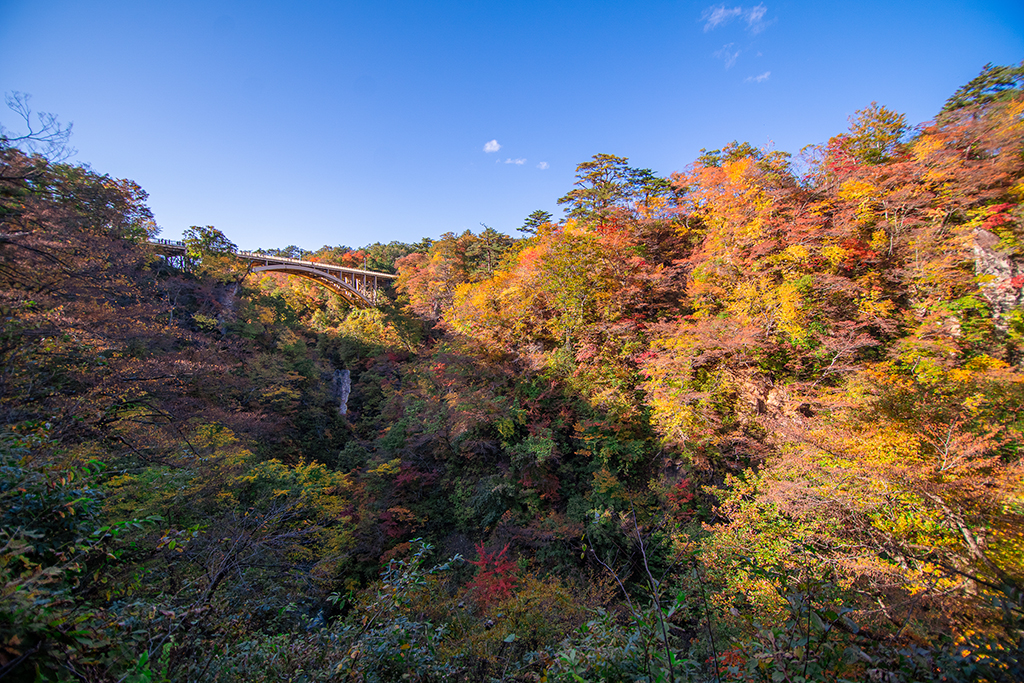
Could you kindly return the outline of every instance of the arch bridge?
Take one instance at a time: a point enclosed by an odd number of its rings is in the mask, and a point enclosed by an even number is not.
[[[351,305],[364,308],[376,306],[378,289],[392,280],[397,279],[397,275],[344,267],[332,264],[280,257],[245,251],[239,251],[231,254],[236,258],[250,262],[249,272],[277,272],[309,279],[325,287],[346,299]],[[154,246],[157,252],[171,259],[177,258],[184,264],[187,247],[182,241],[154,239],[149,242]]]

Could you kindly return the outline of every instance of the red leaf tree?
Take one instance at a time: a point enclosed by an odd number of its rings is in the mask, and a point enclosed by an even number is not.
[[[514,560],[507,557],[508,543],[498,552],[488,552],[482,542],[478,542],[475,547],[479,557],[469,562],[478,568],[477,576],[470,582],[469,586],[480,606],[485,609],[509,596],[518,582],[515,573],[517,566]]]

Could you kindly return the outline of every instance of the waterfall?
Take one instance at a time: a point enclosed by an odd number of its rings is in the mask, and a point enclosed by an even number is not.
[[[339,401],[339,415],[347,415],[347,403],[351,389],[351,378],[349,369],[335,370],[334,383],[334,395]]]

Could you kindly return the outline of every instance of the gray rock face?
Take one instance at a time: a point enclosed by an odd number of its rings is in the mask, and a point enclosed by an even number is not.
[[[981,275],[991,276],[989,280],[982,287],[983,294],[992,306],[995,313],[1001,318],[1024,303],[1024,296],[1021,285],[1024,278],[1024,263],[1020,257],[1001,247],[999,237],[990,231],[978,228],[975,232],[974,247],[975,272]]]

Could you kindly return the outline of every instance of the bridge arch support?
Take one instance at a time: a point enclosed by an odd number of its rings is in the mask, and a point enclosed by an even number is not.
[[[398,275],[346,267],[328,263],[301,260],[258,252],[239,251],[234,253],[234,257],[249,262],[249,272],[275,272],[307,278],[325,287],[341,296],[352,305],[360,308],[375,306],[377,299],[377,291],[383,284],[397,279]],[[159,239],[150,240],[156,252],[168,258],[183,258],[187,251],[185,242]]]
[[[252,268],[252,272],[276,272],[305,278],[313,281],[325,287],[346,299],[352,305],[358,307],[371,307],[375,304],[376,292],[376,282],[370,287],[368,282],[353,277],[350,282],[329,272],[304,265],[283,263],[266,265]]]

